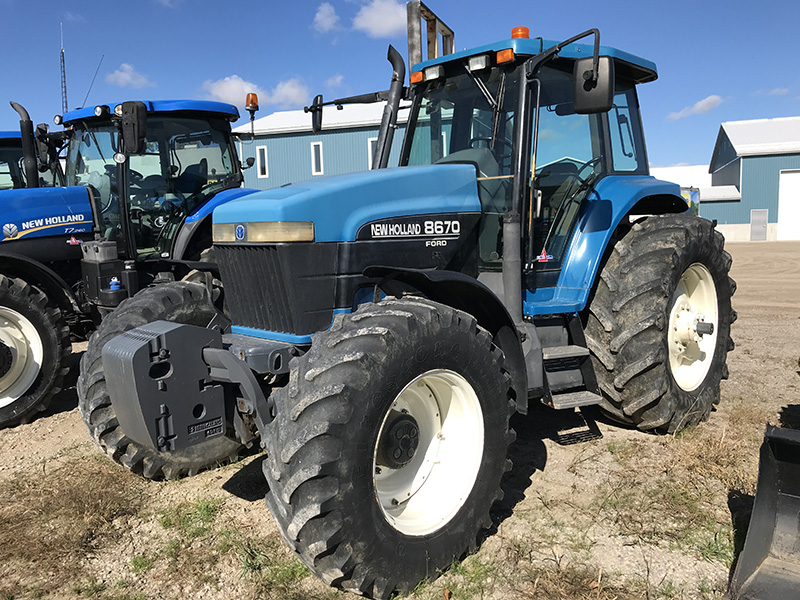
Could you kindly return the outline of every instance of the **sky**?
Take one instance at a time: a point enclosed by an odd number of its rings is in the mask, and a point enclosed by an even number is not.
[[[68,109],[135,99],[214,99],[239,105],[243,124],[249,116],[243,110],[246,92],[258,92],[260,107],[257,119],[276,111],[302,108],[319,92],[327,99],[387,89],[392,70],[385,56],[390,43],[407,59],[405,3],[397,0],[253,0],[241,3],[204,0],[39,0],[0,0],[0,53],[4,67],[0,87],[0,130],[18,129],[18,115],[6,104],[10,99],[25,105],[34,121],[52,123],[53,116],[62,112],[59,57],[62,35],[65,50]],[[721,122],[752,119],[800,116],[800,54],[796,51],[800,0],[580,0],[541,2],[526,0],[429,0],[425,3],[454,31],[457,51],[509,38],[513,26],[528,26],[532,35],[560,41],[594,26],[600,29],[602,45],[612,46],[656,62],[659,78],[638,88],[651,167],[709,163]]]

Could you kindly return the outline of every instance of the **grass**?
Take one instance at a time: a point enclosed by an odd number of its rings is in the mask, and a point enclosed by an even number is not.
[[[119,519],[135,515],[141,507],[141,492],[144,484],[136,477],[106,460],[96,461],[83,457],[67,456],[58,466],[23,473],[3,482],[0,488],[0,564],[19,573],[36,572],[38,582],[13,584],[6,576],[0,584],[0,593],[7,597],[28,596],[35,597],[37,589],[51,589],[66,580],[78,581],[76,594],[86,597],[95,597],[102,591],[82,568],[83,558],[96,549],[102,539],[104,543],[120,534],[115,522]]]

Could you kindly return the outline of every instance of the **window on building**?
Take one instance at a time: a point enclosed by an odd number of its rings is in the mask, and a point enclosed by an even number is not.
[[[267,146],[258,146],[256,149],[256,156],[257,178],[269,178],[268,157]]]
[[[322,142],[312,142],[311,147],[312,171],[312,175],[324,175],[323,162],[323,155]]]
[[[368,155],[367,160],[368,168],[371,169],[373,168],[373,162],[375,150],[378,138],[368,138]]]

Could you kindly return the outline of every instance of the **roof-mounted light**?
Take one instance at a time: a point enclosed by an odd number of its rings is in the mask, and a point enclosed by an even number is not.
[[[435,65],[424,69],[424,77],[425,81],[432,81],[444,77],[444,70],[443,66],[439,65]]]
[[[53,119],[55,125],[60,125],[63,123],[63,119],[62,115],[55,115]]]
[[[94,108],[94,115],[97,117],[101,117],[109,115],[110,111],[109,107],[106,105],[99,105]]]
[[[512,29],[512,36],[511,34],[512,39],[529,39],[529,27],[519,26],[521,27],[516,27]]]
[[[119,104],[115,106],[114,110],[114,114],[119,117],[122,117],[123,113],[123,104]]]
[[[472,72],[482,70],[488,68],[490,65],[490,60],[489,55],[484,54],[484,55],[473,56],[468,59],[468,69]]]
[[[515,54],[513,48],[508,48],[497,52],[496,59],[497,64],[503,64],[513,62],[515,58]]]
[[[424,79],[424,73],[421,71],[415,71],[417,72],[412,72],[410,75],[410,83],[413,84],[421,83]]]

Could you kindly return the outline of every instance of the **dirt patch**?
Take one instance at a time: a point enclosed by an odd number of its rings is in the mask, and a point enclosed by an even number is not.
[[[733,303],[740,317],[731,330],[737,349],[729,355],[730,379],[723,383],[721,404],[706,423],[677,436],[650,436],[599,420],[600,439],[572,445],[557,444],[558,433],[575,425],[576,417],[538,408],[527,418],[514,418],[519,440],[514,444],[515,469],[505,481],[505,504],[496,511],[497,530],[485,540],[479,551],[433,582],[419,587],[412,597],[428,599],[509,598],[674,598],[701,599],[722,598],[734,557],[741,548],[755,486],[759,446],[766,421],[777,423],[795,413],[800,402],[799,340],[800,336],[800,243],[728,244],[738,288]],[[315,580],[284,545],[263,502],[265,486],[260,470],[261,454],[252,454],[239,463],[176,482],[146,483],[111,463],[91,442],[77,412],[74,387],[57,396],[49,411],[30,424],[0,431],[0,598],[94,598],[112,600],[155,598],[343,598]],[[86,348],[75,346],[74,359]]]

